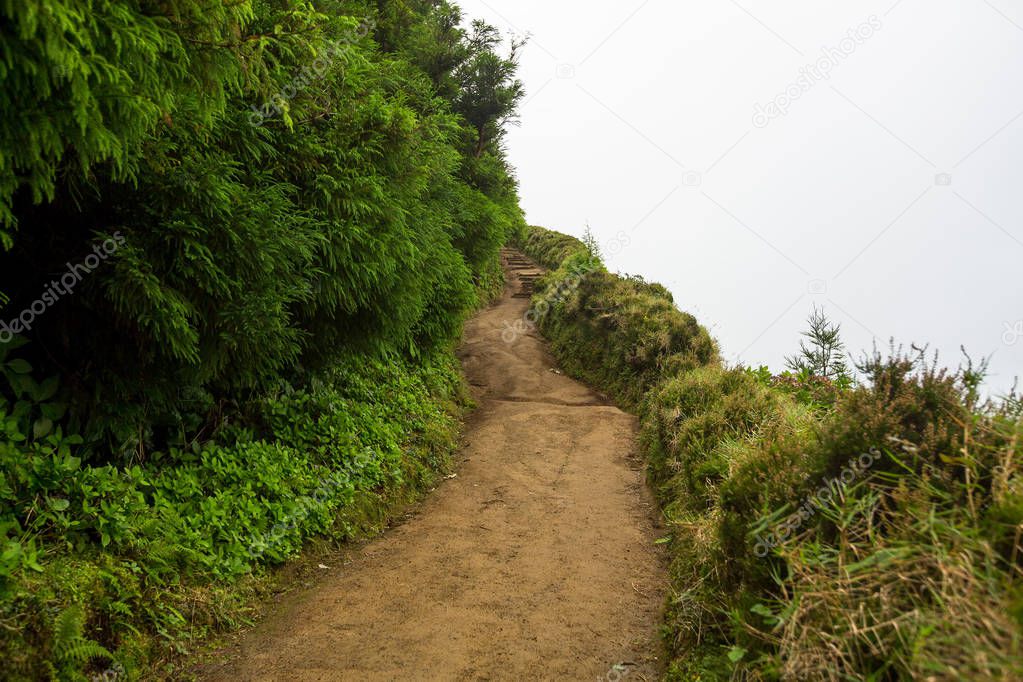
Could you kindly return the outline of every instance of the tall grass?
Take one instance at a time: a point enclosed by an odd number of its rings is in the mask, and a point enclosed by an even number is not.
[[[768,373],[723,365],[710,335],[691,316],[678,310],[663,287],[597,269],[539,320],[566,369],[608,391],[642,418],[641,440],[671,534],[672,588],[666,611],[666,637],[671,653],[668,680],[778,680],[1023,679],[1023,479],[1020,462],[1021,407],[1017,398],[981,403],[976,392],[981,373],[972,365],[948,371],[927,360],[923,351],[876,353],[861,362],[862,379],[851,387],[836,386],[822,377],[773,377]],[[533,227],[522,248],[545,265],[567,252],[562,264],[577,256],[567,239]],[[537,300],[565,274],[562,266],[545,276]]]

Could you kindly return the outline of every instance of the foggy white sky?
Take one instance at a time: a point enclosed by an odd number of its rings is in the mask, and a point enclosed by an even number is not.
[[[1017,0],[871,0],[838,4],[809,1],[684,3],[671,0],[459,0],[467,15],[532,38],[523,56],[521,74],[528,90],[520,125],[507,137],[511,160],[517,168],[529,222],[580,236],[587,222],[603,243],[625,231],[632,243],[615,255],[605,254],[610,268],[667,284],[679,304],[711,329],[729,360],[781,370],[815,302],[842,324],[847,345],[856,352],[889,341],[930,343],[948,364],[958,364],[961,343],[975,356],[992,355],[991,391],[1004,392],[1023,371],[1023,208],[1020,163],[1023,154],[1023,4]],[[791,86],[793,96],[784,115],[753,117]]]

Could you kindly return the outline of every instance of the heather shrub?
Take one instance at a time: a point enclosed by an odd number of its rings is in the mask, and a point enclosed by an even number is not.
[[[544,267],[553,270],[559,269],[574,254],[587,252],[587,247],[582,241],[572,236],[538,227],[530,226],[525,230],[525,237],[519,239],[518,244],[531,258]]]
[[[544,301],[550,298],[547,291],[561,287],[563,282],[573,282],[566,295],[557,297],[550,305],[551,312],[539,315],[541,329],[551,342],[567,369],[599,386],[627,405],[638,406],[649,389],[666,376],[718,361],[716,345],[707,332],[692,316],[679,311],[663,287],[648,284],[636,278],[622,278],[609,272],[584,247],[571,249],[563,266],[549,273],[539,284],[535,300]],[[555,239],[543,237],[532,238],[538,249]],[[568,240],[557,238],[558,248]],[[527,239],[527,253],[533,254]]]
[[[718,487],[736,461],[736,450],[763,437],[777,419],[784,405],[784,399],[761,386],[743,371],[709,366],[682,373],[667,380],[650,392],[644,405],[643,441],[651,449],[650,463],[655,480],[666,482],[669,504],[684,505],[692,511],[705,510],[716,496]]]
[[[869,354],[858,364],[859,380],[848,375],[838,329],[817,310],[791,371],[775,376],[765,369],[723,368],[710,338],[657,287],[595,267],[561,303],[551,306],[541,326],[564,365],[640,413],[642,443],[670,533],[671,587],[665,615],[665,636],[671,653],[667,680],[1022,679],[1023,673],[1023,478],[1020,465],[1021,401],[1014,395],[995,401],[979,400],[984,368],[969,361],[957,370],[942,369],[921,350]],[[523,247],[541,262],[557,257],[562,238],[535,227]],[[564,264],[544,279],[547,288],[567,276]],[[581,257],[577,247],[565,262]]]

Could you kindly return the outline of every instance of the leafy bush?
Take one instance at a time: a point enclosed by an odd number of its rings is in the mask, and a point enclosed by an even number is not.
[[[0,5],[3,56],[0,128],[0,366],[0,632],[1,675],[24,679],[69,678],[117,664],[130,672],[172,647],[182,648],[208,631],[238,623],[270,567],[293,557],[313,537],[339,541],[379,524],[390,509],[422,490],[446,465],[462,397],[452,351],[466,315],[500,285],[499,248],[525,228],[515,178],[503,151],[503,136],[523,93],[515,76],[518,45],[502,55],[499,33],[479,21],[463,29],[461,10],[445,1],[291,0],[264,2],[30,0]]]
[[[43,373],[61,373],[73,424],[103,461],[124,463],[149,450],[164,450],[216,425],[218,404],[243,401],[329,365],[346,352],[417,356],[448,348],[483,287],[492,287],[499,247],[523,226],[515,181],[500,144],[521,96],[515,54],[499,55],[498,33],[481,23],[462,30],[460,10],[446,2],[372,3],[355,0],[240,2],[211,11],[203,3],[183,0],[170,7],[61,0],[15,4],[0,11],[13,28],[4,38],[10,67],[2,77],[10,115],[0,127],[0,147],[8,164],[0,169],[0,223],[5,227],[1,290],[10,300],[3,324],[14,324],[32,342],[22,353]],[[54,299],[41,314],[19,312],[37,308],[41,295]],[[71,269],[69,292],[51,288]],[[97,267],[80,267],[102,255]]]
[[[128,467],[88,466],[78,455],[82,439],[62,437],[59,431],[40,439],[18,432],[11,405],[2,405],[7,437],[0,445],[0,525],[4,560],[0,567],[0,623],[23,623],[1,641],[0,654],[22,678],[45,677],[49,665],[70,665],[57,650],[62,615],[68,609],[80,610],[87,636],[126,662],[157,640],[182,644],[238,614],[214,613],[184,616],[180,607],[196,589],[231,585],[241,577],[294,557],[308,538],[322,534],[341,541],[360,532],[359,509],[382,506],[424,490],[447,465],[457,439],[456,415],[463,390],[453,359],[422,365],[351,358],[319,377],[311,388],[282,391],[253,405],[258,428],[224,430],[214,441],[177,452],[153,453],[149,461]],[[75,658],[72,662],[83,667],[90,659]]]

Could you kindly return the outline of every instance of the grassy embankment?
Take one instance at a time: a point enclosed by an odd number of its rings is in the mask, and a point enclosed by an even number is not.
[[[980,404],[977,393],[979,374],[970,366],[952,373],[927,362],[922,353],[869,356],[862,364],[863,379],[846,388],[814,376],[772,376],[767,371],[725,366],[710,335],[692,316],[679,311],[665,287],[608,273],[579,239],[533,227],[521,247],[550,270],[533,298],[539,324],[566,370],[608,392],[642,419],[642,448],[670,530],[671,582],[665,629],[671,653],[669,679],[1023,679],[1023,572],[1023,486],[1018,399]]]

